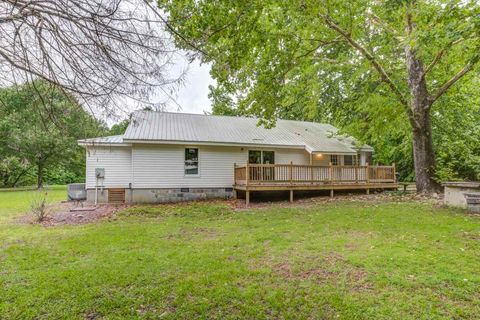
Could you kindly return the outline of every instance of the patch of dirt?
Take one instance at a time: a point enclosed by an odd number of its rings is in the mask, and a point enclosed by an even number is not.
[[[467,239],[467,240],[480,241],[480,233],[478,232],[467,232],[465,231],[461,233],[461,237]]]
[[[87,320],[94,320],[99,319],[103,317],[101,314],[94,311],[90,311],[92,312],[88,312],[84,314],[84,319]]]
[[[126,205],[99,204],[95,206],[91,204],[68,202],[61,202],[48,206],[47,211],[47,215],[43,221],[38,224],[45,226],[68,225],[78,225],[96,222],[97,221],[110,218],[114,216],[116,212],[127,207]],[[20,223],[29,223],[33,224],[36,223],[35,218],[31,213],[18,219]]]
[[[271,269],[273,274],[286,280],[311,280],[320,283],[328,283],[338,285],[345,285],[346,289],[353,291],[373,290],[374,286],[368,279],[368,273],[361,267],[351,265],[339,254],[335,253],[331,253],[324,256],[306,258],[300,263],[293,263],[288,261],[276,262],[271,259],[265,259],[255,266],[267,267]],[[289,258],[284,257],[286,261]]]
[[[191,228],[180,228],[179,232],[171,233],[164,237],[170,240],[173,239],[192,240],[196,236],[198,236],[204,240],[210,240],[215,239],[222,234],[217,229],[201,227],[195,227]]]

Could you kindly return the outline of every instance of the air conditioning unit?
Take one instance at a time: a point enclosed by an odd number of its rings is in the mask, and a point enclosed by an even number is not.
[[[77,201],[86,199],[86,196],[85,183],[73,183],[68,185],[67,192],[69,201],[70,200],[75,200]]]

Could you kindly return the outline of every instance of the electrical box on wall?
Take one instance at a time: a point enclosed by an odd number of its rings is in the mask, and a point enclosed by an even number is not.
[[[105,169],[103,168],[95,168],[95,174],[97,179],[100,178],[104,178],[105,176]]]

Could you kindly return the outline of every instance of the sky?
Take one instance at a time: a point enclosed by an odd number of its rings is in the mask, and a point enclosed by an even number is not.
[[[216,82],[209,76],[210,67],[207,63],[202,65],[196,60],[190,64],[187,73],[185,84],[181,87],[179,89],[176,95],[176,102],[181,108],[180,112],[189,113],[202,113],[211,111],[211,103],[208,97],[209,90],[208,87]],[[168,107],[169,111],[177,111],[177,106],[172,104],[172,105]]]
[[[186,75],[183,82],[172,94],[166,95],[161,90],[157,90],[154,94],[150,102],[154,103],[161,102],[166,104],[165,111],[172,112],[203,114],[212,110],[211,102],[208,97],[209,89],[209,85],[214,85],[215,81],[210,75],[210,64],[201,64],[197,59],[191,63],[187,63],[184,55],[180,53],[167,73],[173,78],[178,77],[180,73],[186,69]],[[128,98],[118,101],[120,106],[113,115],[106,115],[97,110],[94,114],[97,118],[104,120],[110,126],[111,126],[129,117],[130,114],[143,106],[134,100]]]

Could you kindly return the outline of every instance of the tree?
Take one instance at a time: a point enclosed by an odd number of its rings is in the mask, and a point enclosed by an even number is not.
[[[173,2],[158,1],[160,8],[170,13],[169,26],[177,33],[177,45],[186,49],[201,48],[203,52],[195,54],[204,62],[212,62],[212,75],[217,81],[217,86],[212,89],[211,94],[215,103],[214,109],[226,112],[236,109],[241,113],[254,113],[268,120],[276,117],[325,120],[340,123],[354,123],[357,128],[368,132],[371,122],[377,127],[383,122],[384,137],[392,134],[384,129],[391,128],[399,133],[407,122],[411,138],[417,188],[419,192],[431,193],[439,188],[434,174],[436,167],[432,126],[432,110],[442,114],[448,106],[442,102],[457,82],[469,83],[480,58],[480,5],[475,1],[453,1],[399,0],[377,1],[368,0],[350,1],[278,1],[274,0],[240,1],[207,1],[182,0]]]
[[[22,0],[4,0],[0,4],[0,86],[18,84],[35,80],[44,80],[74,95],[83,103],[95,101],[98,106],[105,108],[114,106],[118,109],[118,97],[130,97],[137,100],[147,99],[156,87],[164,90],[177,82],[177,77],[169,78],[169,65],[176,49],[171,47],[167,35],[163,30],[163,22],[147,0],[66,0],[44,1]]]
[[[35,168],[38,188],[43,186],[45,174],[51,169],[58,169],[59,165],[68,166],[74,171],[76,164],[80,163],[80,170],[83,177],[84,165],[84,152],[77,144],[77,140],[103,134],[106,130],[104,125],[83,110],[73,97],[66,96],[62,90],[45,82],[37,81],[25,86],[8,88],[0,90],[0,148],[1,152],[0,163],[4,164],[4,171],[0,169],[4,174],[4,182],[13,186],[18,182],[19,176],[24,174],[31,168]]]
[[[109,131],[109,134],[112,135],[123,135],[125,132],[130,122],[130,119],[125,119],[120,122],[113,125],[112,126]]]

